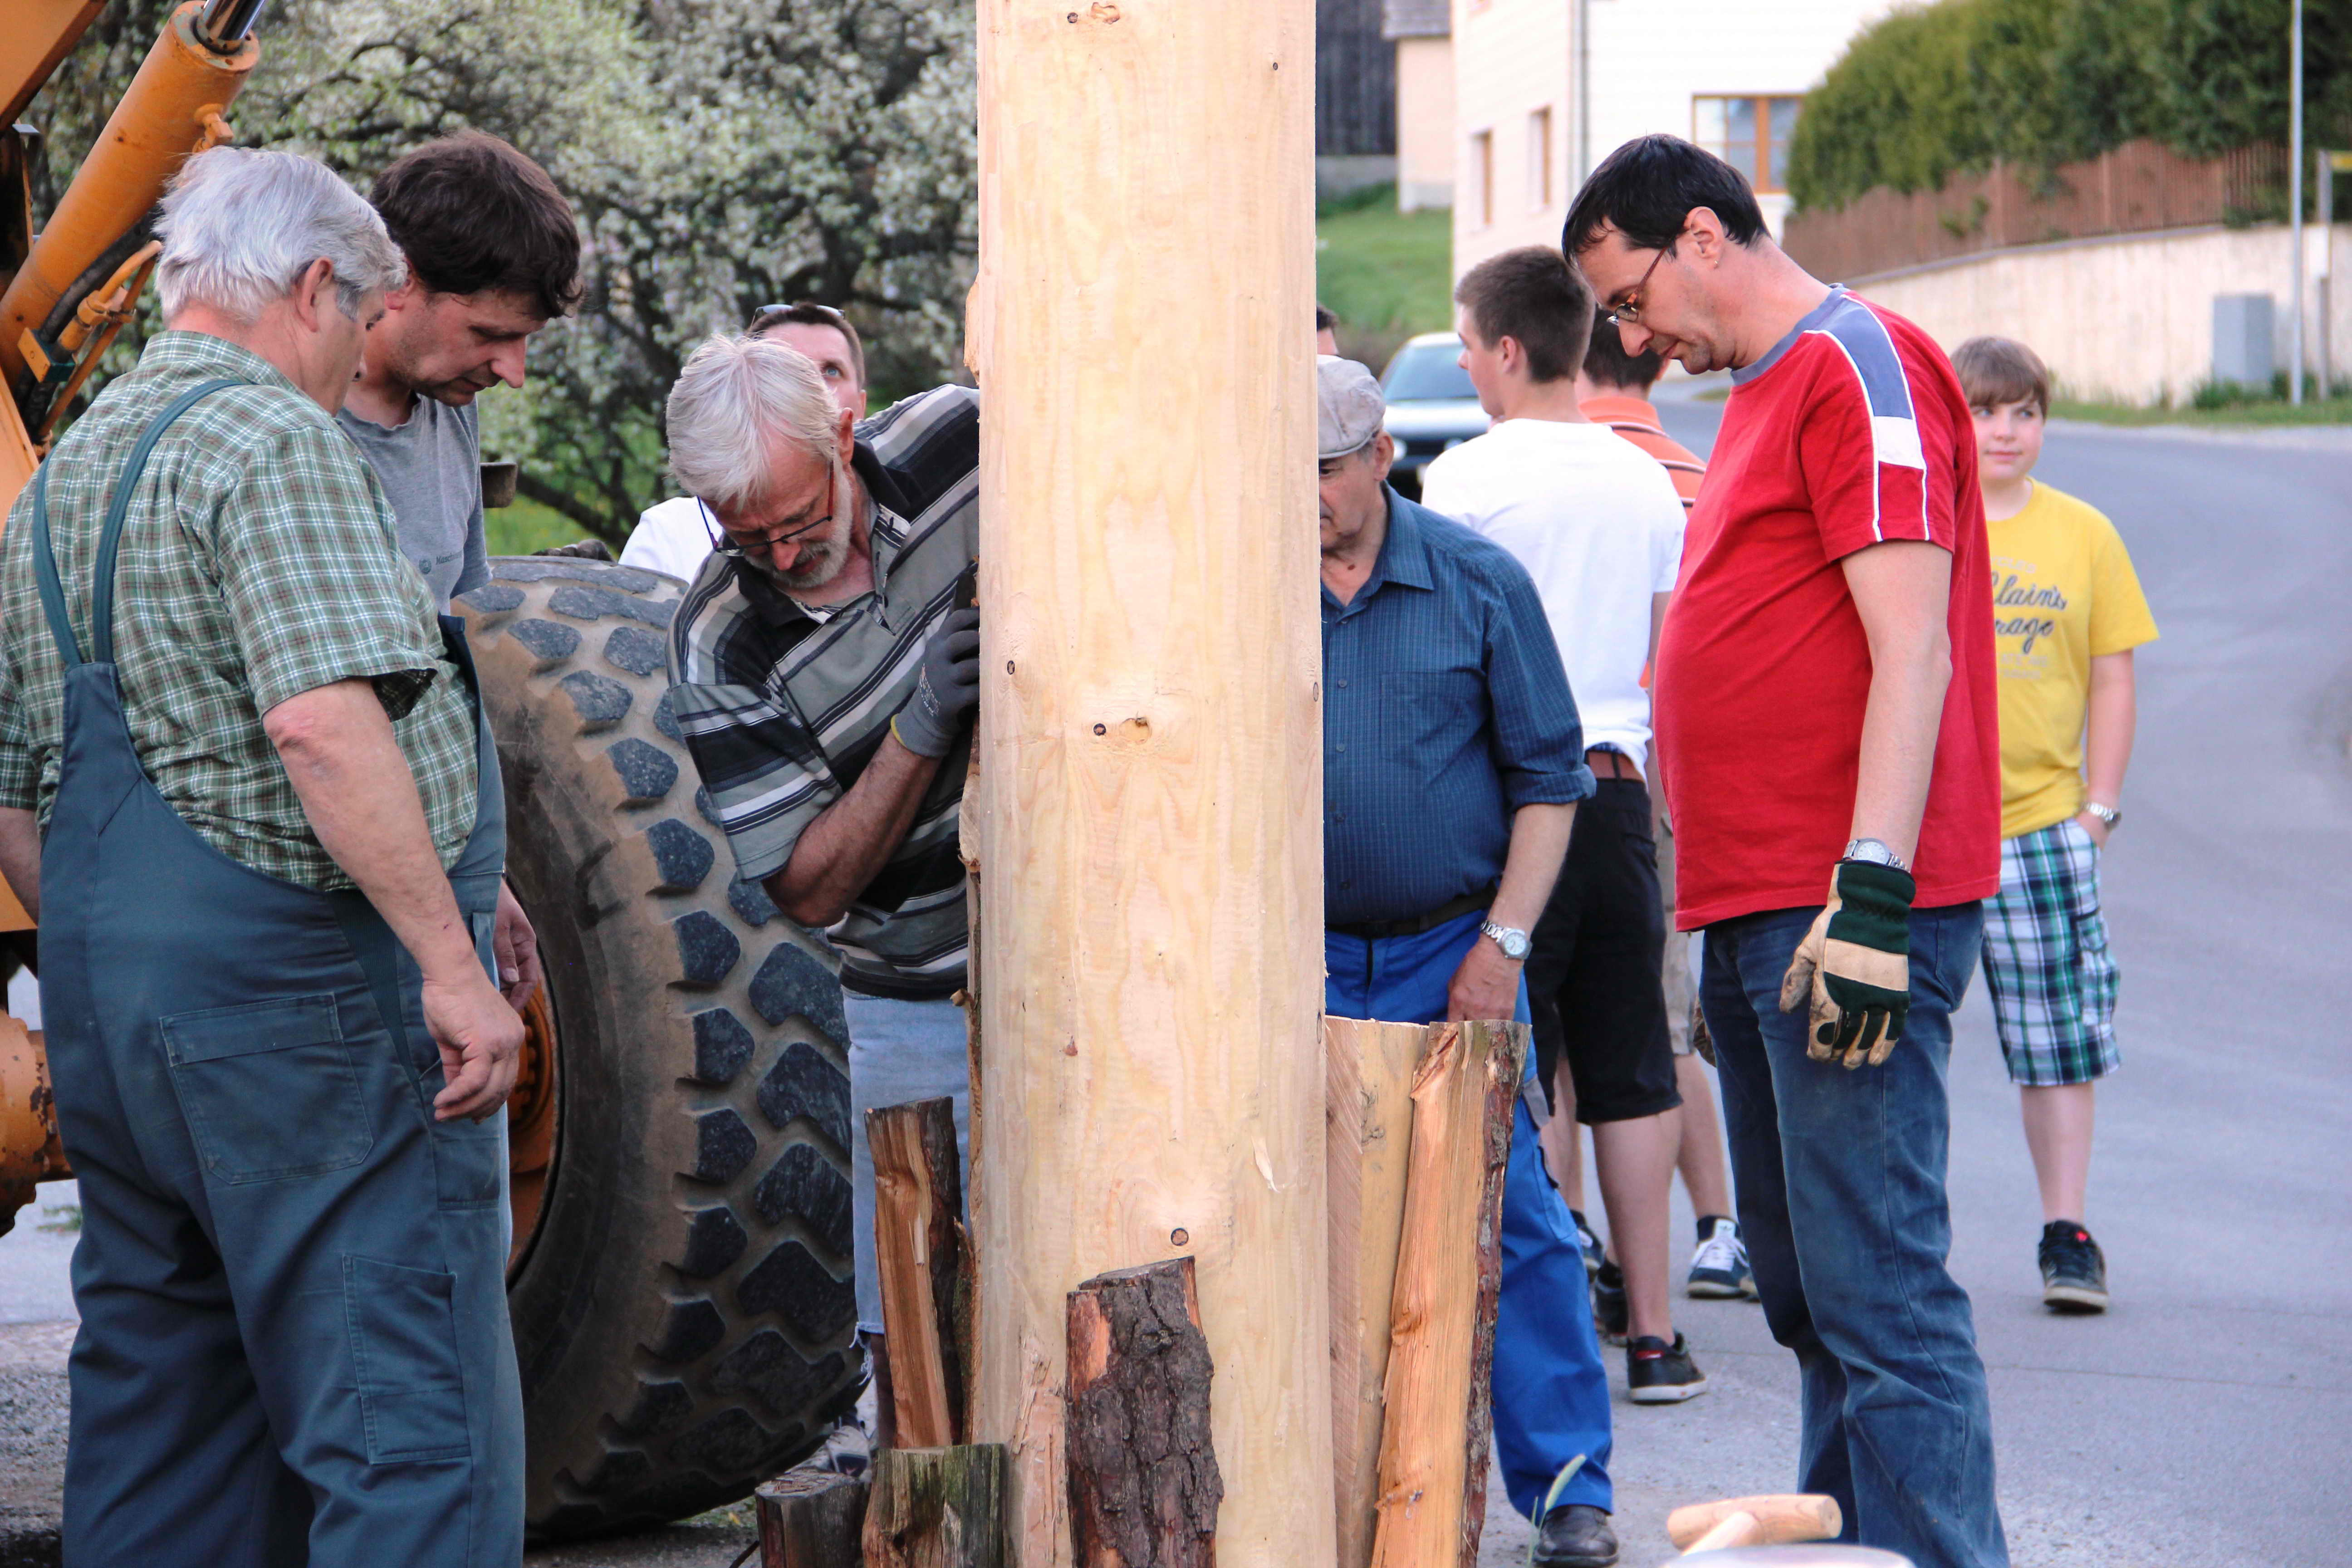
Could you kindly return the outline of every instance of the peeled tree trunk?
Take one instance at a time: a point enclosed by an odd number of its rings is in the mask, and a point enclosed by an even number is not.
[[[1063,1415],[1066,1293],[1094,1274],[1191,1255],[1215,1374],[1211,1424],[1225,1485],[1215,1549],[1224,1568],[1287,1568],[1333,1560],[1324,1208],[1319,689],[1312,352],[1312,7],[1302,0],[980,0],[982,258],[968,339],[982,393],[982,747],[965,847],[986,886],[978,984],[982,1023],[972,1215],[978,1271],[974,1439],[1011,1445],[1019,1560],[1031,1568],[1070,1561]]]

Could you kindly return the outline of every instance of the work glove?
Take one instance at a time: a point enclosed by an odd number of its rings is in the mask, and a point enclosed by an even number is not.
[[[1808,1056],[1824,1062],[1843,1052],[1844,1068],[1883,1064],[1899,1039],[1908,1006],[1907,920],[1916,884],[1908,871],[1875,863],[1843,859],[1837,866],[1828,903],[1799,945],[1782,984],[1779,1006],[1786,1014],[1810,1002]]]
[[[893,731],[906,749],[927,757],[946,756],[979,697],[979,612],[976,607],[952,610],[927,642],[916,689],[893,720]]]
[[[580,558],[609,563],[614,560],[606,542],[596,539],[584,539],[568,544],[542,549],[532,552],[536,556]]]

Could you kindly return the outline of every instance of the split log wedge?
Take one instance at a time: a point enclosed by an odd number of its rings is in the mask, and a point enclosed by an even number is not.
[[[1010,1460],[1004,1446],[991,1444],[926,1449],[885,1449],[875,1456],[871,1495],[863,1533],[864,1568],[1013,1568],[1006,1525],[1009,1511]]]
[[[952,1101],[940,1098],[868,1110],[866,1122],[876,1177],[876,1248],[888,1353],[895,1442],[909,1448],[951,1447],[963,1434],[964,1382],[956,1333],[959,1287],[968,1270]]]
[[[860,1560],[860,1535],[868,1503],[869,1487],[866,1480],[821,1471],[797,1469],[759,1487],[754,1494],[762,1568],[856,1568]]]
[[[1492,1413],[1490,1386],[1495,1321],[1499,1291],[1501,1201],[1528,1031],[1525,1026],[1503,1021],[1437,1025],[1412,1083],[1413,1115],[1402,1234],[1391,1306],[1392,1338],[1386,1382],[1373,1563],[1379,1568],[1475,1568],[1483,1522]]]
[[[1067,1464],[1075,1558],[1079,1568],[1213,1568],[1218,1510],[1224,1492],[1211,1431],[1212,1359],[1202,1331],[1192,1258],[1186,1258],[1099,1275],[1068,1296]]]
[[[1672,1510],[1667,1521],[1668,1535],[1678,1551],[1710,1550],[1727,1546],[1776,1544],[1836,1538],[1843,1527],[1842,1512],[1834,1498],[1818,1494],[1766,1494],[1687,1505]],[[1707,1540],[1722,1526],[1740,1517],[1750,1522],[1737,1539]]]

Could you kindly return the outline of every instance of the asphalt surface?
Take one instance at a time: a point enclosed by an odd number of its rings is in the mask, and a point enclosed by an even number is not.
[[[2107,1251],[2116,1305],[2104,1318],[2054,1319],[2040,1307],[2033,1254],[2041,1216],[1980,984],[1960,1016],[1951,1076],[1956,1272],[1971,1293],[1991,1382],[2002,1504],[2016,1563],[2050,1568],[2279,1568],[2352,1563],[2343,1486],[2352,1468],[2352,623],[2336,596],[2352,578],[2352,431],[2243,439],[2063,426],[2053,431],[2042,475],[2109,511],[2131,549],[2164,636],[2141,652],[2139,744],[2105,873],[2106,906],[2122,969],[2123,1071],[2104,1089],[2089,1221]],[[1617,1404],[1618,1525],[1628,1565],[1664,1560],[1664,1512],[1680,1501],[1791,1485],[1797,1407],[1791,1365],[1745,1303],[1685,1302],[1677,1313],[1713,1387],[1688,1405],[1641,1408]],[[54,1497],[64,1334],[54,1328],[0,1328],[0,1565],[38,1560]],[[740,1521],[718,1520],[635,1541],[533,1553],[538,1568],[723,1568],[751,1538]],[[33,1230],[32,1215],[0,1244],[0,1325],[68,1317],[68,1239]],[[1703,451],[1720,411],[1707,402],[1668,401],[1668,427]],[[1525,1526],[1499,1507],[1487,1531],[1487,1564],[1525,1562]]]

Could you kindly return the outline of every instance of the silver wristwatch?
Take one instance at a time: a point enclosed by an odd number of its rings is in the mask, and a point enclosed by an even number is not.
[[[1873,837],[1860,837],[1850,841],[1844,852],[1843,859],[1884,865],[1898,869],[1907,869],[1905,862],[1884,842]]]
[[[1500,925],[1490,921],[1484,921],[1481,926],[1482,933],[1495,942],[1507,958],[1516,962],[1525,961],[1531,949],[1531,941],[1528,931]]]
[[[2111,831],[2119,825],[2123,813],[2117,808],[2095,802],[2086,802],[2084,810],[2101,821]]]

